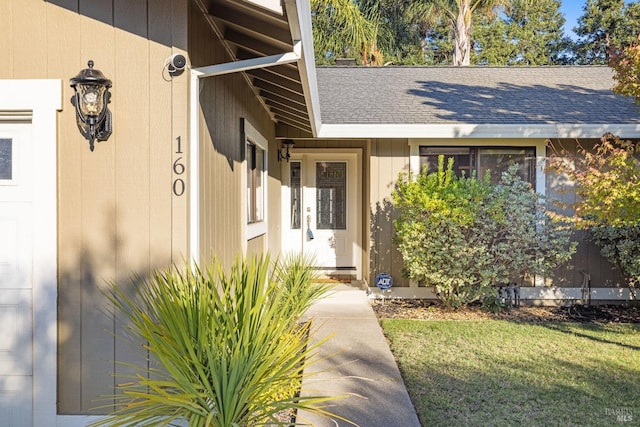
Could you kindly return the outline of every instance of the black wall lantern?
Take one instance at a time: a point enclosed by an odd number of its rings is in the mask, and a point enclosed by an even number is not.
[[[94,151],[94,141],[104,141],[108,139],[112,132],[112,117],[107,105],[110,101],[111,95],[109,91],[111,87],[111,81],[104,76],[102,72],[93,68],[94,63],[91,59],[88,63],[88,68],[82,70],[74,77],[70,81],[75,93],[71,100],[72,104],[75,105],[77,126],[82,134],[90,143],[90,150]]]
[[[278,161],[282,161],[283,159],[289,162],[290,156],[290,149],[294,146],[294,142],[293,141],[289,139],[285,139],[282,144],[285,147],[278,149]]]

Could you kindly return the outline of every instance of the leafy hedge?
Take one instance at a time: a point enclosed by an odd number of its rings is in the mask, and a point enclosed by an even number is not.
[[[426,286],[433,286],[444,304],[453,307],[461,306],[495,293],[494,286],[520,280],[529,275],[545,274],[569,259],[575,250],[575,245],[570,242],[571,231],[568,227],[552,221],[543,198],[532,190],[528,184],[517,176],[517,165],[505,172],[497,186],[491,183],[488,176],[480,179],[465,176],[457,177],[453,171],[453,159],[449,159],[446,169],[441,155],[437,172],[412,175],[405,179],[401,175],[393,195],[393,201],[399,215],[394,223],[396,233],[395,241],[403,258],[406,276]]]

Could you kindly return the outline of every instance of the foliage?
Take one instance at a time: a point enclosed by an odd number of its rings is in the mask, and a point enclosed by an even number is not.
[[[439,159],[439,170],[434,173],[422,173],[414,178],[411,174],[406,181],[401,176],[393,195],[393,201],[399,215],[394,222],[396,232],[395,241],[402,256],[408,277],[427,286],[434,286],[440,299],[448,307],[458,307],[495,292],[494,287],[534,274],[545,274],[570,258],[575,248],[570,242],[570,230],[552,222],[541,196],[532,191],[527,184],[516,175],[517,167],[512,167],[501,178],[498,185],[491,184],[488,176],[484,179],[462,176],[457,178],[453,172],[453,159],[449,159],[446,170],[442,155]]]
[[[612,90],[616,93],[634,98],[636,104],[640,104],[640,39],[621,49],[612,55],[610,65],[614,72],[614,79],[616,82]]]
[[[636,225],[620,225],[616,226],[603,224],[595,226],[590,229],[593,242],[601,248],[601,254],[628,277],[631,286],[637,286],[640,281],[640,224]]]
[[[527,0],[512,0],[502,14],[488,15],[482,18],[473,33],[474,45],[474,62],[479,64],[498,65],[528,65],[526,66],[560,64],[566,62],[563,53],[570,44],[570,40],[564,34],[562,28],[565,20],[560,10],[560,0],[541,0],[534,2]]]
[[[637,235],[640,228],[640,161],[637,156],[640,149],[638,145],[629,141],[624,141],[611,134],[605,134],[592,150],[579,146],[577,156],[571,157],[566,150],[558,150],[550,160],[550,170],[566,176],[568,183],[573,184],[573,189],[579,200],[570,207],[572,212],[565,217],[574,222],[580,227],[591,231],[591,235],[595,243],[600,246],[602,255],[626,274],[633,284],[640,279],[640,240]]]
[[[579,38],[575,47],[576,63],[581,64],[599,64],[604,65],[608,64],[610,53],[633,43],[640,32],[640,5],[636,3],[625,5],[625,0],[587,0],[583,10],[583,14],[578,21],[578,26],[574,29]]]
[[[312,29],[316,61],[316,65],[325,65],[333,63],[336,58],[355,58],[360,61],[367,61],[366,49],[376,45],[376,17],[368,16],[351,0],[311,0]]]
[[[640,324],[570,323],[531,323],[487,320],[480,321],[448,320],[426,321],[394,319],[380,322],[423,426],[489,426],[496,427],[529,426],[612,426],[620,423],[615,411],[607,412],[604,408],[617,408],[625,413],[633,413],[633,421],[637,423],[637,399],[640,389],[637,373],[640,369]]]
[[[311,267],[315,264],[313,257],[299,252],[296,252],[285,255],[276,261],[273,270],[273,276],[272,280],[279,285],[279,294],[277,303],[280,305],[281,314],[297,321],[310,306],[327,295],[333,286],[328,283],[320,283],[317,281],[318,277],[317,271]]]
[[[321,294],[302,289],[307,296],[300,301],[293,297],[290,290],[305,286],[301,283],[290,283],[284,287],[274,280],[268,280],[269,257],[236,261],[227,274],[219,262],[213,262],[202,270],[197,267],[181,271],[177,268],[154,272],[148,279],[138,277],[133,280],[135,296],[128,296],[114,284],[109,297],[118,311],[129,319],[128,338],[132,344],[149,352],[149,366],[127,366],[137,371],[116,388],[116,410],[112,415],[94,423],[95,426],[164,425],[181,420],[195,427],[245,427],[265,424],[280,425],[275,414],[294,409],[303,409],[327,415],[321,404],[332,398],[299,397],[294,393],[301,381],[302,371],[313,359],[314,347],[309,347],[309,324],[299,325],[295,317],[301,309],[286,306],[300,302],[304,308]],[[284,273],[286,263],[278,267],[279,277],[306,282],[309,276],[301,273],[302,265],[295,266],[296,273],[289,276]]]
[[[431,3],[412,0],[357,0],[356,3],[366,16],[375,18],[376,34],[376,43],[378,50],[384,55],[384,63],[410,65],[425,64],[424,41],[428,30],[432,24],[433,16]]]

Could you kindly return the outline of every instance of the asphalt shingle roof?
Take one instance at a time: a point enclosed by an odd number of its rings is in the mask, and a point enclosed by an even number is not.
[[[316,68],[322,122],[329,124],[455,124],[640,124],[640,112],[631,98],[612,94],[611,89],[614,85],[611,68],[603,66],[562,67],[355,67],[336,66]]]

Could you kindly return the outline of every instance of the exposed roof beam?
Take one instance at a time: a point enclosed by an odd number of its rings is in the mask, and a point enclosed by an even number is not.
[[[248,13],[235,7],[233,8],[220,4],[216,4],[214,15],[214,19],[223,23],[227,26],[231,26],[240,27],[254,34],[256,38],[264,38],[268,36],[260,31],[266,27],[272,27],[268,37],[272,39],[276,42],[290,43],[291,39],[291,34],[288,29],[286,21],[281,16],[277,18],[273,17],[260,16],[256,17],[254,13]],[[243,2],[236,2],[240,4]]]
[[[296,100],[289,98],[284,97],[276,94],[272,94],[262,93],[265,91],[261,91],[260,94],[263,97],[283,105],[286,105],[292,108],[298,108],[296,109],[304,108],[305,106],[304,102],[300,102]]]
[[[291,50],[292,46],[291,43],[277,43],[279,44],[265,42],[264,40],[253,37],[245,33],[229,28],[227,28],[224,33],[224,37],[228,42],[255,54],[267,56],[276,54],[284,51]]]
[[[267,82],[260,80],[254,80],[253,84],[256,87],[272,94],[280,96],[289,99],[291,99],[303,105],[306,105],[305,101],[305,97],[301,94],[294,92],[288,90]]]
[[[299,82],[295,82],[281,77],[275,74],[269,72],[264,69],[255,69],[253,70],[248,70],[247,73],[256,78],[266,82],[269,82],[277,86],[301,95],[303,97],[303,90],[302,86]]]
[[[198,75],[199,78],[204,78],[219,75],[243,71],[276,65],[284,63],[296,62],[300,59],[300,55],[296,52],[295,45],[294,47],[294,51],[286,53],[264,57],[231,62],[196,68],[192,69],[193,72]]]

